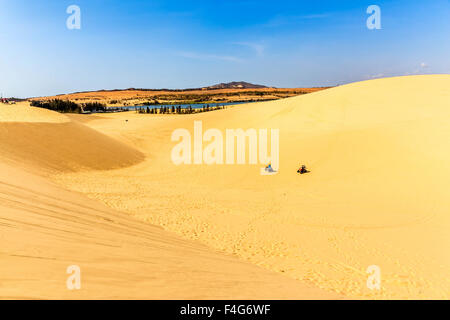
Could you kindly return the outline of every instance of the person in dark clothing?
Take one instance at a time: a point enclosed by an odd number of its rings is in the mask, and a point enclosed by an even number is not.
[[[308,171],[305,165],[302,165],[300,169],[298,169],[297,173],[304,174],[311,172],[309,171]]]

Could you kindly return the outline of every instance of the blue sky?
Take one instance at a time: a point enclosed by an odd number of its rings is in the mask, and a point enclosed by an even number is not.
[[[166,1],[66,0],[0,0],[0,91],[5,96],[28,97],[89,90],[124,88],[191,88],[231,81],[245,81],[277,87],[299,87],[328,86],[386,76],[437,73],[450,73],[450,0],[301,1],[225,0],[194,1],[178,0]],[[366,26],[367,6],[377,4],[381,9],[381,30],[369,30]],[[69,30],[66,26],[67,15],[66,10],[69,5],[78,5],[81,10],[81,30]]]

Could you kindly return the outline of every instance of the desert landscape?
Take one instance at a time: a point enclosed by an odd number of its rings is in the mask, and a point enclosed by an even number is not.
[[[384,78],[354,83],[277,100],[238,105],[222,110],[186,115],[140,114],[132,112],[96,114],[63,114],[30,106],[30,100],[10,105],[0,104],[0,257],[0,299],[383,299],[450,299],[450,165],[449,126],[450,74]],[[201,121],[204,131],[211,128],[224,132],[228,129],[279,129],[279,167],[275,175],[261,175],[261,164],[175,165],[170,157],[173,149],[172,133],[181,127],[193,133],[194,121]],[[144,101],[150,97],[139,97],[140,92],[128,91],[119,97],[110,92],[64,97],[70,100],[88,99]],[[82,269],[82,290],[69,291],[66,287],[67,266],[76,264]],[[368,267],[374,265],[381,269],[381,289],[372,291],[367,285]],[[303,163],[311,171],[301,176],[296,171]]]
[[[200,88],[175,90],[163,89],[139,89],[133,88],[122,90],[106,90],[82,92],[52,96],[30,98],[29,101],[47,101],[56,99],[74,102],[78,104],[89,103],[98,103],[110,107],[156,105],[162,104],[169,105],[207,103],[212,104],[265,101],[276,100],[314,92],[326,89],[326,87],[314,88],[271,88],[260,85],[256,85],[245,82],[231,82]]]

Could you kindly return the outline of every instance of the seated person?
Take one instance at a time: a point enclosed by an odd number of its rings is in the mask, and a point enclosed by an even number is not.
[[[304,174],[310,172],[307,170],[305,165],[300,166],[302,167],[297,171],[297,173]]]

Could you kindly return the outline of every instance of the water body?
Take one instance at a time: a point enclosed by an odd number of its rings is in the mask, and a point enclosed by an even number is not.
[[[131,106],[127,106],[117,107],[120,109],[132,110],[141,109],[146,109],[147,107],[150,109],[158,109],[162,107],[166,107],[171,108],[172,106],[176,108],[181,106],[182,109],[186,109],[190,107],[192,107],[192,109],[202,109],[202,108],[207,106],[212,107],[223,106],[236,105],[254,103],[252,102],[234,102],[230,103],[209,103],[187,104],[161,104],[151,105]],[[111,109],[115,109],[115,107],[113,108],[109,108]]]

